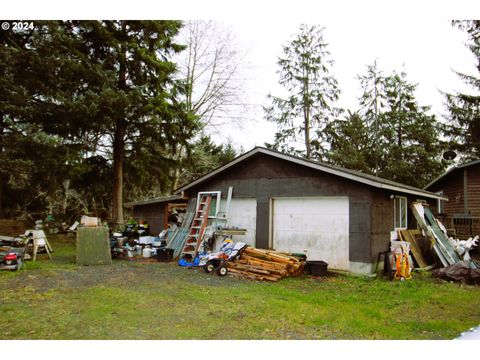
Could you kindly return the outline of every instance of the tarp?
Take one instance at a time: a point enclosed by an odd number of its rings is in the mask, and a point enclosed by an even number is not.
[[[471,264],[465,261],[461,261],[457,263],[443,268],[436,269],[432,273],[432,277],[440,278],[446,280],[461,281],[462,283],[473,284],[480,284],[480,269],[474,268],[476,269],[471,268]]]

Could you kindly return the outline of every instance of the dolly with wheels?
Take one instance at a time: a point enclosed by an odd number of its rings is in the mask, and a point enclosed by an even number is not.
[[[226,265],[226,261],[223,259],[211,259],[207,261],[207,262],[203,267],[204,271],[207,273],[211,273],[215,271],[216,274],[220,276],[224,276],[228,273],[228,269]]]
[[[232,261],[237,258],[240,254],[242,249],[246,247],[247,245],[243,243],[235,243],[230,239],[225,239],[221,248],[219,252],[209,254],[203,258],[200,262],[200,266],[202,266],[205,272],[209,273],[216,272],[220,276],[224,276],[228,273],[227,262]]]

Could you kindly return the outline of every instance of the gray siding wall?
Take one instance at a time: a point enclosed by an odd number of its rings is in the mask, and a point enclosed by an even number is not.
[[[331,196],[348,196],[350,205],[350,219],[349,223],[350,243],[350,261],[361,262],[371,262],[372,255],[371,242],[372,231],[371,226],[372,190],[367,186],[308,168],[283,160],[261,154],[257,154],[249,159],[231,168],[209,180],[190,189],[188,196],[195,196],[200,191],[222,191],[222,197],[227,197],[228,186],[233,186],[233,198],[257,198],[256,246],[260,248],[269,248],[270,214],[270,199],[276,197]]]

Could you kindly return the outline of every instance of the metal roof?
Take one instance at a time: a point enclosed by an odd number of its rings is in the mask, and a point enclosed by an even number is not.
[[[361,172],[347,169],[341,167],[302,158],[282,153],[269,149],[261,147],[255,147],[254,149],[240,156],[228,163],[208,173],[194,181],[174,191],[176,193],[184,191],[209,179],[256,154],[264,154],[305,166],[344,178],[378,188],[436,199],[444,200],[448,200],[448,197],[441,195],[432,193],[425,190],[392,181],[371,175],[365,174]]]
[[[456,165],[449,169],[447,171],[436,178],[424,187],[424,189],[427,189],[449,174],[458,169],[464,168],[475,165],[480,164],[480,159],[478,160],[471,161],[469,162],[464,164]]]
[[[159,203],[166,202],[183,199],[183,194],[176,194],[174,195],[166,196],[155,198],[138,201],[134,201],[125,203],[122,205],[127,208],[140,205],[145,205]]]

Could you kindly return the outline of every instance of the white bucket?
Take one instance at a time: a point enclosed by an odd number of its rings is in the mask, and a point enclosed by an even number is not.
[[[152,249],[148,248],[144,248],[143,251],[143,257],[146,258],[150,258],[152,253]]]

